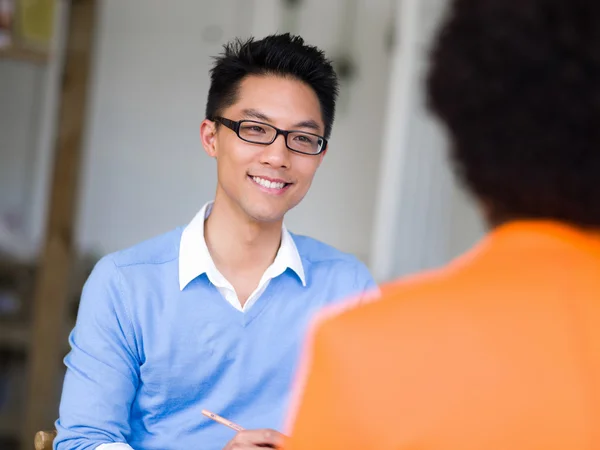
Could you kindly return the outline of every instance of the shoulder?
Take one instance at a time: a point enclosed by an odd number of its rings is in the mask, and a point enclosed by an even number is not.
[[[139,299],[143,301],[147,300],[147,295],[139,295],[140,292],[155,291],[167,282],[176,287],[176,270],[178,259],[179,238],[182,230],[178,228],[140,243],[129,248],[105,255],[96,263],[84,286],[81,301],[85,308],[90,308],[94,310],[114,305],[110,308],[126,308],[125,303],[135,302]]]
[[[337,336],[343,341],[349,336],[367,338],[371,335],[380,335],[387,330],[395,335],[400,327],[406,332],[414,327],[419,328],[423,326],[423,320],[430,316],[433,308],[444,308],[453,302],[454,297],[448,296],[448,291],[454,284],[453,277],[447,269],[440,269],[405,278],[382,285],[376,290],[371,291],[358,302],[350,302],[340,305],[334,305],[324,308],[314,321],[314,328],[320,335],[332,337]]]
[[[390,330],[397,329],[401,323],[407,330],[422,328],[426,324],[443,329],[442,323],[453,323],[464,320],[468,316],[467,312],[482,305],[482,267],[485,268],[484,255],[479,246],[453,260],[445,266],[403,277],[384,284],[362,301],[341,309],[324,309],[322,317],[317,320],[324,325],[329,324],[334,328],[351,329],[364,328],[371,323],[378,329],[387,326]],[[487,291],[486,301],[494,302]]]
[[[123,282],[125,273],[125,278],[132,282],[136,280],[147,280],[159,274],[154,270],[166,266],[170,267],[174,263],[178,263],[179,242],[182,230],[180,227],[171,231],[144,241],[128,248],[105,255],[96,263],[86,283],[88,289],[92,286],[97,289],[106,289],[110,285]],[[147,272],[150,268],[154,269],[149,273]]]
[[[312,264],[344,265],[362,268],[367,268],[356,256],[337,249],[316,239],[307,236],[299,235],[290,232],[295,244],[302,259]]]
[[[132,266],[153,265],[158,265],[170,262],[176,260],[179,255],[179,248],[181,236],[183,228],[176,228],[176,229],[152,238],[125,249],[107,255],[105,259],[110,260],[116,267],[121,268]]]

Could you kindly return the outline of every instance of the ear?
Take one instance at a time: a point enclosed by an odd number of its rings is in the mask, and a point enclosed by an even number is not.
[[[328,150],[329,146],[329,144],[327,144],[327,146],[319,155],[319,159],[318,166],[320,166]]]
[[[200,127],[200,135],[202,144],[205,150],[209,157],[214,158],[217,156],[217,132],[216,123],[205,118]]]

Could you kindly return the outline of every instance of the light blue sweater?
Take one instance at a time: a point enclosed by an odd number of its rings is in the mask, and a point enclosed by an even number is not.
[[[180,291],[178,281],[178,251],[181,229],[172,232],[102,259],[95,268],[84,288],[76,326],[70,337],[71,351],[65,360],[68,369],[65,380],[55,443],[56,449],[93,449],[105,443],[127,443],[137,450],[161,450],[178,449],[221,450],[234,435],[233,431],[202,416],[201,409],[208,409],[249,429],[260,428],[281,429],[299,354],[307,325],[316,310],[375,287],[367,268],[355,258],[307,237],[292,235],[302,260],[307,286],[303,287],[297,275],[289,269],[271,282],[256,304],[245,313],[238,311],[225,301],[204,274]]]

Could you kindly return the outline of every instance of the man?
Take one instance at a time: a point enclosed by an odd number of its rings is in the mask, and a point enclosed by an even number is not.
[[[585,0],[456,0],[435,46],[428,82],[429,103],[447,127],[452,141],[452,156],[464,180],[486,214],[491,230],[486,239],[467,255],[441,270],[384,287],[380,299],[322,320],[315,330],[301,385],[305,386],[292,420],[292,450],[414,449],[427,450],[600,449],[600,124],[600,2]]]
[[[99,262],[84,288],[76,326],[70,338],[72,350],[66,359],[67,370],[57,429],[56,449],[138,450],[165,449],[249,449],[279,446],[283,436],[279,433],[304,329],[315,310],[371,288],[374,284],[365,266],[356,259],[310,238],[290,234],[283,225],[284,214],[303,199],[325,154],[334,116],[338,80],[330,63],[319,49],[304,44],[303,39],[285,34],[229,44],[214,66],[201,138],[205,150],[217,163],[218,182],[214,202],[207,204],[184,230],[178,229],[127,250],[108,256]],[[201,415],[205,408],[249,430],[238,433]]]

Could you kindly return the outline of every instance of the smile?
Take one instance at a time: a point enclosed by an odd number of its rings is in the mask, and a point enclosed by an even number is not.
[[[282,192],[292,184],[288,183],[278,180],[270,180],[255,176],[249,178],[251,178],[253,182],[261,187],[266,190],[274,193],[278,193]]]

